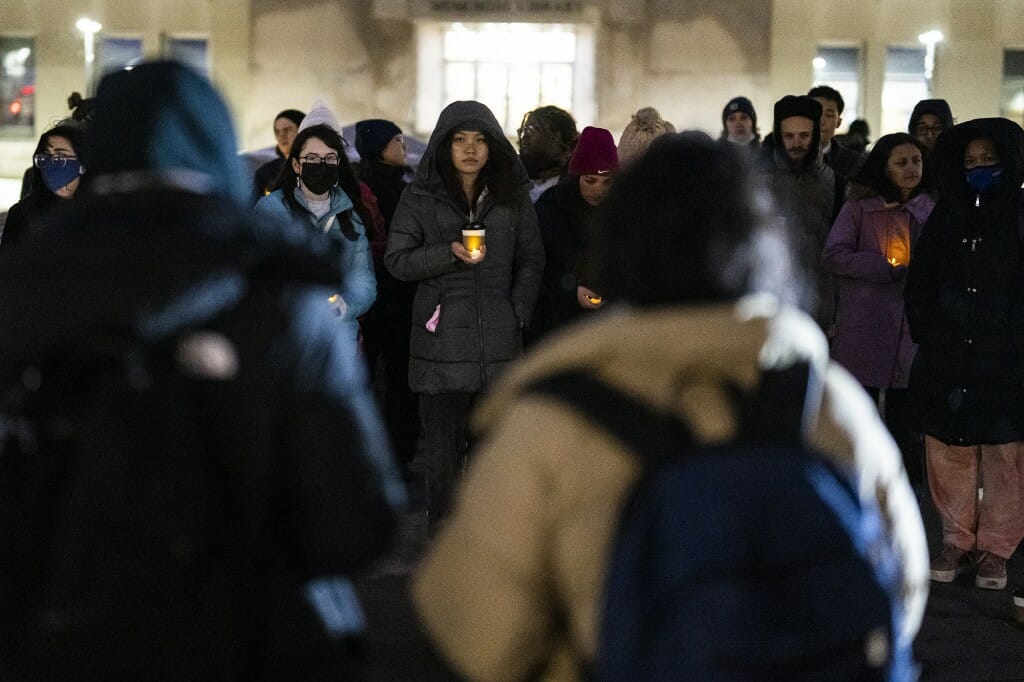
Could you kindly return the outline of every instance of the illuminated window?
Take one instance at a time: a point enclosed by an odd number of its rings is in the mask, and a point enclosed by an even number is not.
[[[0,37],[0,117],[0,136],[5,138],[34,137],[35,56],[33,38]]]
[[[104,36],[99,41],[97,53],[98,72],[101,76],[110,72],[133,67],[141,63],[143,58],[142,40],[135,38],[124,38]]]
[[[513,136],[526,112],[542,105],[554,105],[570,111],[580,120],[590,120],[593,110],[593,38],[590,31],[573,25],[532,23],[498,24],[455,23],[420,27],[420,59],[417,128],[426,131],[432,127],[441,108],[452,101],[471,99],[481,101],[490,108],[508,135]]]
[[[164,56],[168,59],[173,59],[189,66],[205,76],[209,76],[208,51],[208,41],[204,38],[188,38],[166,37],[164,41]]]
[[[882,114],[881,129],[882,133],[901,132],[907,131],[910,115],[917,101],[929,98],[928,80],[925,75],[925,61],[926,49],[920,48],[889,47],[887,55],[885,77],[882,94]]]
[[[1004,54],[1004,62],[1001,101],[1001,115],[1024,126],[1024,50],[1006,50]]]
[[[843,112],[844,126],[861,115],[859,97],[860,61],[860,50],[855,47],[819,47],[814,64],[814,85],[828,85],[839,91],[843,97],[845,106]]]

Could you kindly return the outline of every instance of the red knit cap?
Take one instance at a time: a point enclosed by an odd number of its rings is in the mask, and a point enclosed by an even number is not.
[[[613,136],[607,129],[587,126],[582,131],[569,163],[568,171],[569,175],[604,175],[617,172],[619,168],[618,158]]]

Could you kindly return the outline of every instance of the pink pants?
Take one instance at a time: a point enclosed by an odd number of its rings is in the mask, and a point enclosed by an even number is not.
[[[1024,536],[1024,442],[979,445],[962,447],[945,444],[930,436],[925,436],[925,447],[928,484],[943,525],[943,542],[965,550],[987,551],[1004,558],[1010,557]],[[983,498],[979,503],[977,489],[984,487]]]

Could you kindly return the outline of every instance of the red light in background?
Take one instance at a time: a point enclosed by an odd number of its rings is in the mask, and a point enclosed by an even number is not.
[[[21,113],[22,109],[22,104],[20,99],[15,99],[10,103],[9,109],[12,115],[17,115]]]
[[[34,91],[35,89],[34,85],[25,85],[20,89],[19,94],[22,96],[29,96],[34,95]]]

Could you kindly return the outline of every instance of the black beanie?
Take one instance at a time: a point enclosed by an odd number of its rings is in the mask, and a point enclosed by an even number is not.
[[[275,123],[278,119],[283,118],[287,119],[299,126],[305,116],[304,112],[294,109],[287,109],[280,112],[274,117]]]
[[[774,104],[774,120],[776,126],[786,118],[797,116],[808,118],[818,124],[822,114],[822,105],[816,100],[807,96],[799,96],[787,95]]]
[[[747,114],[750,118],[755,129],[757,125],[757,116],[751,101],[745,97],[739,96],[730,100],[724,108],[722,114],[723,127],[729,115],[736,112],[741,112]]]
[[[380,119],[368,119],[356,123],[355,128],[356,133],[355,140],[355,147],[361,159],[379,160],[384,149],[395,136],[401,134],[402,130],[391,121]]]

